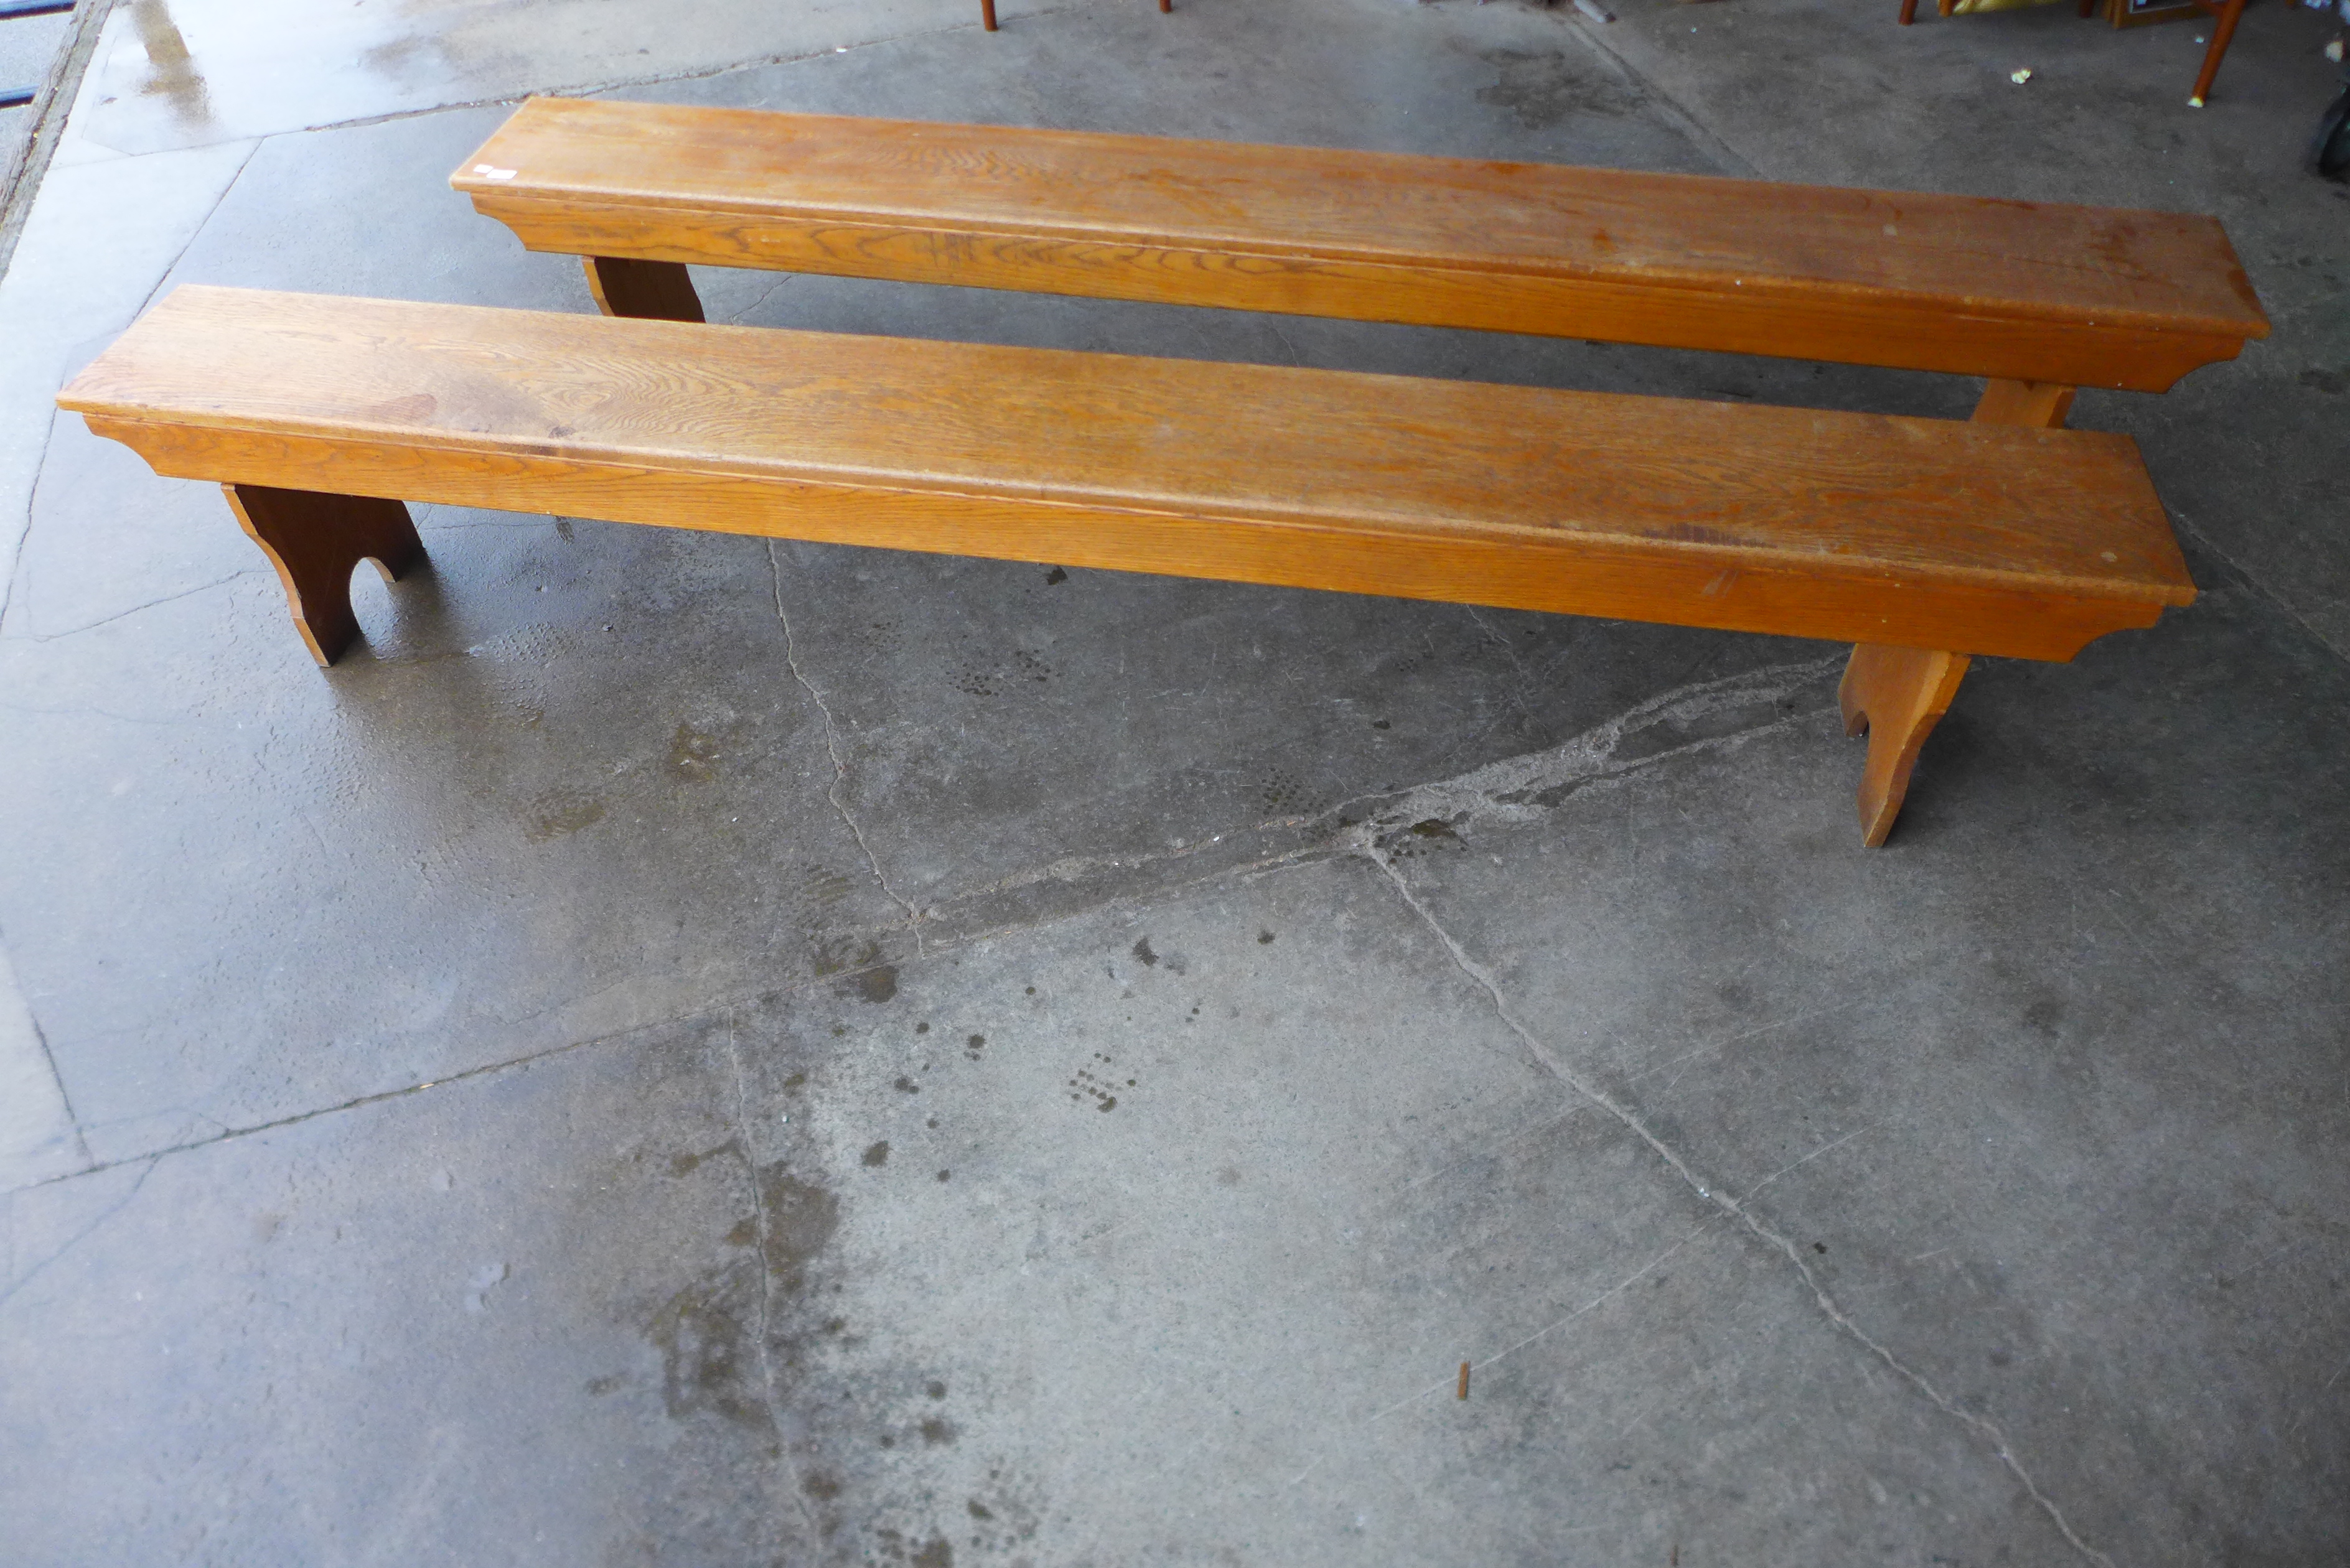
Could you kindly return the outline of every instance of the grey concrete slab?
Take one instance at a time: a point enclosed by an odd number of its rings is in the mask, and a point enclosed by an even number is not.
[[[1991,1454],[1822,1317],[1786,1263],[1726,1225],[1638,1139],[1546,1073],[1382,874],[1356,858],[1295,867],[1147,909],[1117,910],[963,946],[901,969],[889,1002],[791,998],[742,1018],[757,1158],[822,1177],[838,1204],[838,1227],[780,1323],[802,1475],[837,1561],[1175,1563],[1774,1561],[2049,1560],[2066,1550],[2054,1526]],[[1461,1361],[1475,1362],[1469,1401],[1456,1398]]]
[[[580,571],[580,535],[547,523],[426,522],[436,574],[401,589],[404,637],[382,639],[329,683],[281,638],[282,596],[273,577],[252,572],[58,639],[0,639],[0,680],[9,691],[0,813],[52,826],[47,852],[6,866],[2,929],[94,1151],[113,1158],[452,1073],[799,977],[874,961],[879,931],[899,916],[827,794],[836,781],[817,711],[791,676],[763,550],[676,553],[677,535],[637,529],[594,535],[598,571]],[[584,680],[576,658],[592,649],[603,678]]]
[[[724,1029],[704,1024],[613,1042],[172,1158],[8,1195],[1,1210],[0,1525],[12,1563],[763,1563],[799,1561],[807,1528],[781,1460],[756,1328],[763,1293],[754,1174],[744,1162]]]
[[[1822,711],[1570,798],[1539,825],[1481,822],[1472,805],[1443,836],[1409,839],[1390,862],[1547,1056],[1686,1156],[1690,1180],[1792,1247],[1814,1283],[1957,1410],[1992,1424],[2085,1539],[2119,1563],[2315,1562],[2344,1552],[2350,1490],[2350,1241],[2340,1148],[2350,1129],[2344,780],[2334,759],[2305,746],[2305,715],[2350,699],[2340,661],[2223,568],[2198,562],[2206,597],[2166,635],[2095,648],[2072,670],[2001,662],[1970,678],[1887,851],[1852,857]]]
[[[2185,28],[2116,35],[2054,9],[1930,26],[1790,0],[1631,5],[1607,29],[1529,5],[1194,0],[1020,9],[986,37],[962,13],[721,6],[681,22],[636,2],[584,10],[472,5],[220,34],[214,8],[163,7],[207,62],[203,123],[90,80],[68,145],[0,292],[0,536],[15,559],[0,624],[0,1535],[32,1561],[498,1560],[1030,1562],[2298,1562],[2341,1555],[2350,1326],[2342,1304],[2343,786],[2324,719],[2346,695],[2331,583],[2337,194],[2291,171],[2305,18],[2262,7],[2202,119],[2168,107]],[[1852,845],[1858,748],[1832,720],[1839,650],[1795,642],[420,508],[433,569],[395,588],[359,584],[367,645],[321,677],[216,499],[46,413],[57,381],[171,281],[216,282],[584,310],[576,265],[526,254],[442,184],[500,111],[408,112],[501,84],[712,102],[1215,135],[2193,207],[2222,213],[2279,325],[2273,339],[2164,398],[2084,397],[2078,421],[2141,434],[2207,598],[2069,667],[1989,663],[1969,677],[1890,849]],[[706,269],[696,279],[720,319],[1960,416],[1974,389],[1950,378]],[[290,60],[382,122],[314,131]],[[772,26],[793,62],[705,71]],[[1991,68],[2024,40],[2042,73],[2027,89]],[[674,54],[639,67],[610,41],[633,30]]]
[[[1993,1454],[1822,1316],[1785,1262],[1723,1222],[1639,1141],[1546,1072],[1382,874],[1353,859],[972,945],[901,968],[894,995],[800,993],[9,1197],[6,1322],[76,1317],[69,1336],[8,1334],[0,1510],[26,1561],[215,1561],[1109,1562],[1625,1561],[1661,1555],[2045,1561],[2064,1549],[2054,1524]],[[119,1506],[126,1474],[161,1490],[136,1512]]]
[[[525,93],[703,73],[759,61],[795,58],[937,29],[979,30],[978,6],[964,0],[804,0],[788,7],[733,4],[673,8],[587,0],[456,0],[422,8],[367,0],[328,10],[299,0],[125,0],[109,17],[63,159],[68,161],[206,144],[514,98]]]
[[[53,397],[69,371],[131,322],[232,182],[252,148],[239,144],[118,162],[105,169],[54,172],[44,182],[16,252],[0,280],[0,325],[11,350],[0,366],[0,599],[13,584],[15,562],[30,519],[32,497],[56,419]]]

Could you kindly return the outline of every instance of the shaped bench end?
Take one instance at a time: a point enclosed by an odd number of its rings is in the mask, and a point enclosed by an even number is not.
[[[399,579],[425,557],[423,548],[405,505],[398,501],[229,483],[222,488],[242,527],[271,560],[286,590],[296,628],[320,667],[328,667],[359,633],[349,596],[350,576],[361,560],[373,561],[388,582]]]
[[[1946,712],[1970,662],[1968,655],[1914,649],[1862,644],[1856,647],[1839,688],[1839,702],[1847,735],[1868,734],[1869,750],[1857,800],[1865,846],[1882,846],[1902,805],[1916,761],[1936,722]]]

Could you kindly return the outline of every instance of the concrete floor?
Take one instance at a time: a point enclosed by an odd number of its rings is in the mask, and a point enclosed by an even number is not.
[[[2294,167],[2332,79],[2314,16],[2255,8],[2207,110],[2187,109],[2196,28],[2113,31],[2059,8],[1896,28],[1891,0],[1622,1],[1609,28],[1516,4],[1005,2],[993,37],[964,0],[351,5],[135,0],[116,9],[0,297],[0,1548],[8,1564],[151,1563],[2316,1563],[2350,1558],[2350,795],[2339,732],[2350,687],[2348,192]],[[2074,421],[2141,440],[2204,597],[2068,665],[1981,662],[1930,745],[1892,845],[1858,849],[1831,647],[1775,639],[421,507],[431,571],[389,592],[361,574],[366,644],[322,678],[218,498],[47,412],[54,389],[171,283],[197,281],[583,310],[576,264],[525,254],[442,183],[518,91],[608,87],[621,96],[1517,157],[2215,212],[2226,222],[2277,329],[2165,397],[2085,393]],[[769,275],[700,273],[712,318],[1962,416],[1976,389],[1945,377]]]

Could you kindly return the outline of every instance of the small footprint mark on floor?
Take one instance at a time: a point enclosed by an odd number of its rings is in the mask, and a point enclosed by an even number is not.
[[[1077,1070],[1067,1084],[1073,1102],[1083,1103],[1090,1099],[1097,1110],[1108,1113],[1118,1105],[1117,1088],[1135,1088],[1136,1080],[1128,1078],[1121,1085],[1114,1077],[1114,1064],[1107,1054],[1096,1053],[1088,1065]]]

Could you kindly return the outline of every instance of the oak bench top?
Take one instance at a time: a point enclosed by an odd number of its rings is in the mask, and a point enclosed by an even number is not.
[[[154,307],[76,378],[57,400],[169,474],[300,489],[1525,607],[2049,659],[2192,598],[2193,587],[2133,442],[2118,435],[1264,367],[184,286]]]
[[[2157,390],[2269,329],[2238,259],[2216,220],[2189,214],[1415,155],[551,98],[527,99],[451,182],[533,248],[645,259],[780,268],[1501,329]]]

